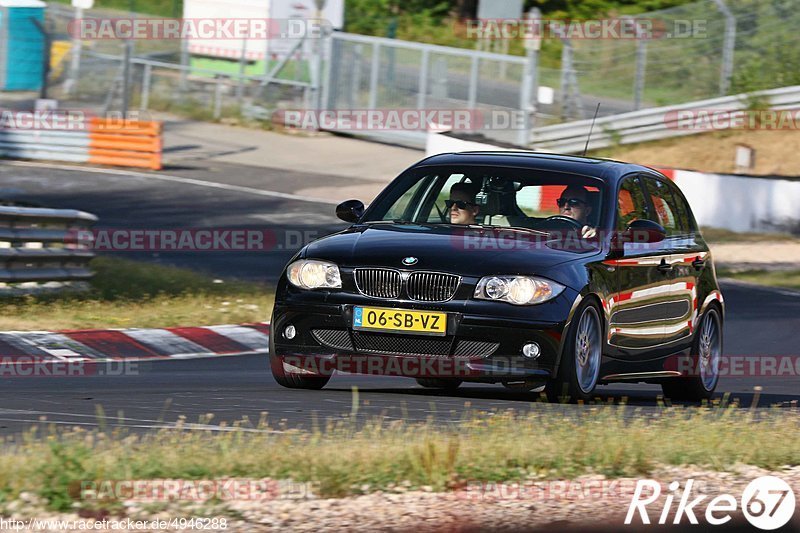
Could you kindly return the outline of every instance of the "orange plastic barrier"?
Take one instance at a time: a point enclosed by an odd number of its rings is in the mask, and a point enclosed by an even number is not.
[[[144,121],[113,119],[95,117],[90,120],[89,127],[89,163],[119,166],[127,166],[160,170],[162,166],[162,150],[163,146],[162,131],[162,123],[157,121]]]

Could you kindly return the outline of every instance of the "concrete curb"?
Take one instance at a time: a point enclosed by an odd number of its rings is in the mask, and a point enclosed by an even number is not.
[[[44,331],[26,332],[0,332],[0,358],[7,364],[18,362],[22,364],[72,361],[95,362],[100,363],[116,361],[140,361],[234,356],[257,353],[268,353],[269,322],[237,325],[220,325],[200,327],[183,327],[156,329],[128,329],[82,330],[51,332]]]

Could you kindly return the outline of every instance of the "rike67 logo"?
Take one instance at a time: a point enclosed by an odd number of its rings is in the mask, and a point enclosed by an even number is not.
[[[673,513],[673,503],[677,502],[672,523],[676,525],[681,524],[684,517],[690,524],[698,525],[700,515],[708,525],[722,525],[732,520],[732,516],[740,504],[742,513],[751,525],[762,530],[775,530],[787,524],[793,517],[796,504],[794,492],[790,486],[780,478],[772,476],[762,476],[749,483],[738,501],[732,494],[722,494],[715,497],[706,504],[704,513],[700,512],[701,505],[708,496],[703,494],[697,495],[692,494],[694,480],[689,478],[682,490],[679,481],[674,481],[668,485],[669,492],[664,499],[663,507],[658,503],[661,495],[661,485],[655,480],[638,480],[624,523],[629,525],[637,521],[637,515],[642,524],[651,524],[650,511],[660,511],[656,522],[662,525],[666,524]]]

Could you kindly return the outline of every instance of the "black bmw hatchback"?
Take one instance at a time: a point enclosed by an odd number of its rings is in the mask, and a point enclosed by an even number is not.
[[[278,284],[270,337],[270,364],[275,379],[285,387],[315,389],[325,386],[333,371],[413,377],[424,387],[452,389],[466,381],[497,383],[525,390],[543,387],[551,400],[589,400],[598,385],[616,382],[659,383],[668,398],[695,401],[711,397],[716,386],[721,353],[724,306],[710,254],[683,194],[668,178],[651,168],[607,160],[522,152],[475,152],[437,155],[423,160],[402,173],[367,207],[354,199],[337,206],[337,216],[352,224],[349,228],[306,245],[288,264]]]

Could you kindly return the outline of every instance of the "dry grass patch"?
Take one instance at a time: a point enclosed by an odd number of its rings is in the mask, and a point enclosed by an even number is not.
[[[699,134],[653,142],[625,145],[594,151],[591,155],[605,157],[647,165],[701,170],[705,172],[734,173],[736,144],[747,144],[756,150],[755,167],[751,173],[758,175],[777,175],[800,176],[800,136],[796,131],[784,130],[775,131],[759,130],[757,131],[726,131]]]
[[[0,298],[0,330],[53,330],[99,328],[155,327],[193,326],[228,323],[262,322],[269,319],[274,299],[271,287],[255,283],[219,280],[185,269],[103,257],[92,260],[92,268],[96,273],[87,292],[49,294]]]
[[[80,497],[80,482],[149,479],[217,479],[231,477],[286,479],[312,483],[321,496],[340,496],[389,489],[400,483],[410,488],[428,486],[439,492],[459,487],[470,481],[517,481],[531,479],[570,479],[583,474],[601,474],[611,477],[646,476],[662,465],[695,465],[715,470],[732,469],[744,463],[769,469],[800,464],[800,419],[797,411],[788,409],[760,414],[734,406],[662,409],[651,415],[611,406],[585,406],[568,413],[559,405],[543,404],[526,414],[500,412],[471,414],[452,426],[430,423],[407,423],[379,418],[359,425],[349,420],[328,423],[311,431],[287,430],[269,425],[265,414],[259,422],[244,420],[236,426],[242,430],[214,433],[179,428],[141,435],[128,435],[122,430],[58,432],[53,425],[6,442],[0,450],[0,499],[14,499],[25,490],[46,498],[52,508],[66,510]]]

